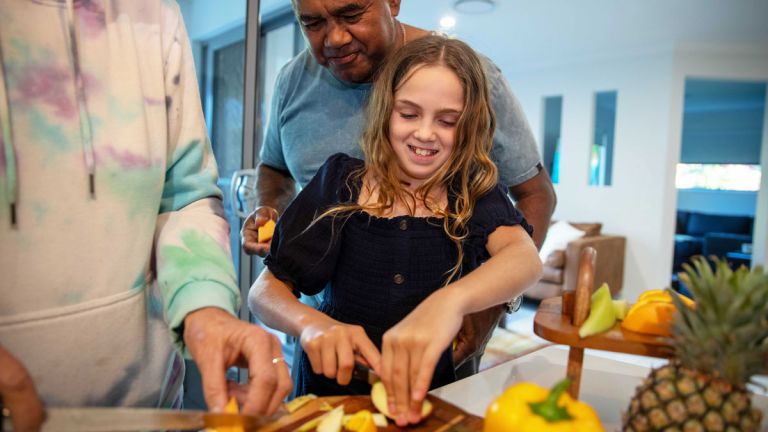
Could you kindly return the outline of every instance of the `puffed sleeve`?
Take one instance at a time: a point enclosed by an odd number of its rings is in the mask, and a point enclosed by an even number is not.
[[[277,278],[293,286],[295,293],[314,295],[321,291],[330,279],[335,269],[340,243],[341,230],[343,226],[343,217],[326,217],[317,221],[310,227],[315,218],[331,207],[340,203],[347,202],[352,198],[351,190],[347,186],[347,179],[353,170],[362,166],[362,161],[340,153],[330,157],[307,185],[292,202],[279,219],[272,239],[270,253],[265,259],[265,264]]]
[[[515,208],[503,185],[497,184],[493,189],[479,199],[469,224],[469,234],[465,242],[465,265],[469,264],[471,268],[475,268],[490,257],[486,247],[488,236],[500,226],[510,226],[521,225],[531,237],[533,230],[520,211]]]

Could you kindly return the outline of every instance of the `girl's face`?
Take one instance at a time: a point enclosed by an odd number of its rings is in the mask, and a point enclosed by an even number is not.
[[[418,187],[448,161],[453,150],[457,123],[464,106],[464,94],[460,79],[449,69],[440,65],[418,66],[416,71],[406,78],[394,95],[394,105],[390,120],[390,133],[389,138],[401,171],[401,180],[410,184],[410,188],[414,189]]]

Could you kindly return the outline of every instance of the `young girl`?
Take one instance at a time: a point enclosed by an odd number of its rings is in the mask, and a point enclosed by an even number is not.
[[[339,153],[331,157],[281,216],[265,262],[268,267],[251,288],[249,306],[265,324],[300,338],[303,354],[297,358],[296,394],[368,394],[368,383],[350,379],[354,362],[367,363],[380,375],[389,396],[390,410],[396,414],[399,426],[420,421],[420,406],[429,389],[455,381],[450,345],[462,323],[463,316],[508,301],[537,280],[542,267],[527,224],[508,198],[504,186],[497,184],[497,169],[489,158],[495,123],[481,61],[465,43],[439,36],[425,36],[404,46],[389,60],[374,84],[368,107],[368,125],[361,140],[365,162]],[[297,295],[317,293],[326,289],[320,311],[298,302]]]

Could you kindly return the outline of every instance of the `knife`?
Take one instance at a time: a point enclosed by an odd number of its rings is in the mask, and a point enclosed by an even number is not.
[[[372,369],[356,361],[352,373],[352,378],[366,382],[371,385],[381,380],[378,374]]]
[[[253,430],[277,420],[279,415],[259,417],[236,414],[212,413],[204,411],[140,408],[52,408],[46,409],[46,418],[42,426],[42,432],[95,432],[112,431],[119,432],[161,430],[198,430],[206,428],[225,427],[242,427],[246,430]],[[3,432],[12,431],[9,418],[1,423]]]

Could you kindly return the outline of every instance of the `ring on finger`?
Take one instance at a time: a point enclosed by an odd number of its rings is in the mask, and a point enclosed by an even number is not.
[[[284,362],[286,362],[284,357],[280,356],[282,357],[276,357],[271,360],[272,364],[275,365],[280,362],[286,363]]]

